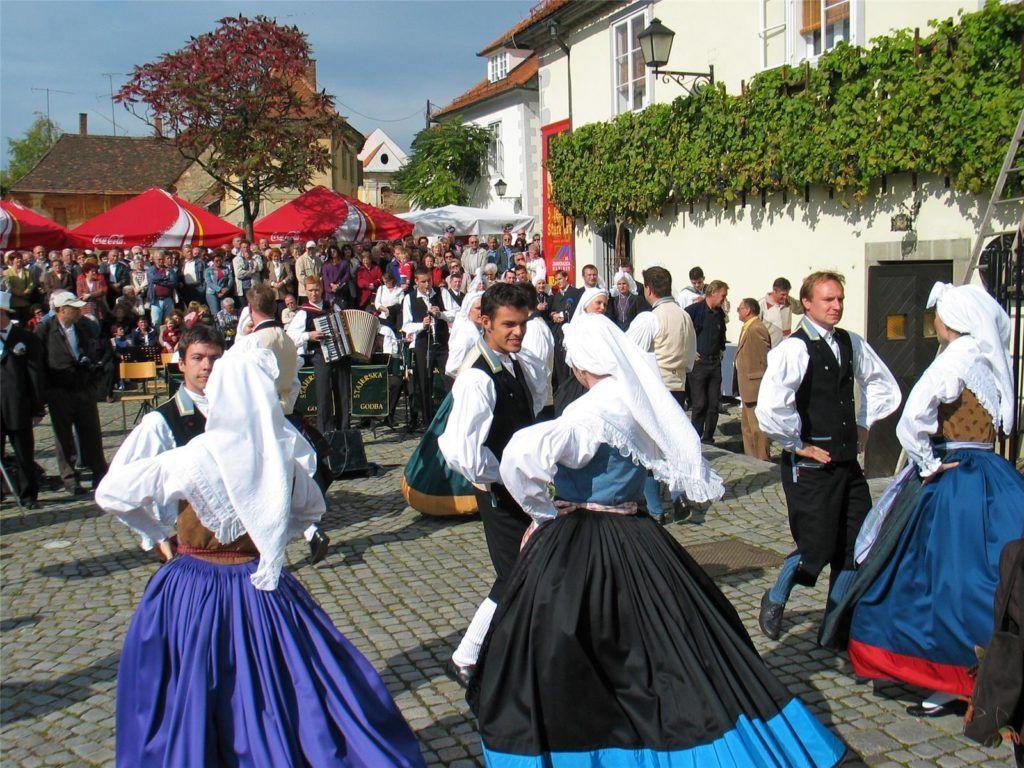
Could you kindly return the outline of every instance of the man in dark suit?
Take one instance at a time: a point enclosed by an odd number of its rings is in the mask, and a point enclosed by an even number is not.
[[[116,247],[107,252],[105,260],[99,266],[98,272],[105,278],[107,285],[107,304],[112,308],[117,300],[122,295],[124,286],[130,284],[130,269],[126,263],[121,260],[121,252]]]
[[[583,293],[583,289],[569,285],[568,273],[564,270],[555,271],[557,293],[553,295],[548,303],[548,317],[555,343],[555,353],[552,374],[552,385],[556,390],[559,384],[572,375],[565,361],[562,328],[571,320],[576,308]]]
[[[23,507],[31,509],[36,507],[39,488],[37,470],[34,459],[34,438],[33,427],[46,415],[39,384],[40,362],[40,349],[38,341],[33,334],[17,324],[11,322],[11,295],[7,292],[0,292],[0,449],[10,440],[18,472],[16,493]]]
[[[75,446],[73,431],[77,431],[80,452],[78,456],[82,463],[91,470],[94,490],[106,472],[107,466],[103,451],[101,430],[96,402],[96,383],[101,375],[104,363],[111,350],[109,343],[103,344],[96,324],[81,316],[82,302],[69,292],[55,292],[51,299],[56,316],[38,327],[37,334],[42,343],[42,388],[50,413],[54,432],[59,470],[65,489],[72,495],[84,494],[74,467]]]

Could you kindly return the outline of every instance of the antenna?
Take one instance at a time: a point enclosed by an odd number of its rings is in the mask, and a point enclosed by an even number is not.
[[[112,78],[115,76],[123,76],[123,73],[102,73],[102,76],[108,77],[111,110],[111,122],[113,126],[113,132],[116,137],[117,134],[117,127],[115,113],[114,95],[113,90]]]
[[[55,88],[39,88],[33,87],[30,89],[38,93],[46,93],[46,132],[49,133],[53,124],[50,120],[50,93],[61,93],[67,96],[73,96],[76,94],[72,91],[62,91]]]

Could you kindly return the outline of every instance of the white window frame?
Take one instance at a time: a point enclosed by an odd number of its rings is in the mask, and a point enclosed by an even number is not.
[[[502,123],[500,120],[486,124],[487,130],[491,133],[492,139],[489,145],[487,159],[488,167],[492,174],[501,176],[504,172],[504,152],[502,134]]]
[[[488,58],[488,81],[492,83],[504,79],[508,74],[508,55],[507,51],[503,51]]]
[[[787,37],[790,64],[798,64],[804,61],[815,63],[821,55],[832,49],[824,47],[824,39],[820,51],[814,52],[813,36],[802,35],[800,30],[803,22],[802,0],[790,0],[787,16],[787,22],[792,32]],[[849,22],[850,33],[848,42],[854,45],[862,45],[866,43],[864,35],[864,0],[845,0],[850,9]],[[821,15],[820,34],[824,36],[827,28],[825,22],[826,13],[825,0],[820,0]]]
[[[651,8],[649,5],[639,9],[633,9],[613,19],[609,25],[609,54],[611,78],[611,115],[615,116],[629,112],[641,111],[654,102],[654,78],[651,70],[645,67],[645,97],[640,107],[635,109],[631,107],[626,110],[619,110],[618,103],[617,63],[618,55],[616,49],[616,28],[623,24],[627,24],[627,31],[633,19],[637,17],[642,17],[642,28],[646,28],[650,23],[652,16]],[[630,88],[629,105],[633,103],[632,79],[630,82]],[[633,49],[628,53],[632,54]]]

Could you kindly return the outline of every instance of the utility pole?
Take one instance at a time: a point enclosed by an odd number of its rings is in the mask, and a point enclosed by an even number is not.
[[[53,123],[50,119],[50,93],[61,93],[67,96],[74,96],[75,94],[71,91],[61,91],[54,88],[38,88],[34,87],[30,89],[39,93],[46,93],[46,131],[48,135],[52,130]],[[52,139],[53,135],[48,137]]]
[[[113,75],[121,76],[122,73],[102,73],[102,76],[106,76],[108,78],[111,108],[111,120],[113,127],[113,132],[116,137],[117,127],[115,113],[114,95],[112,81]]]

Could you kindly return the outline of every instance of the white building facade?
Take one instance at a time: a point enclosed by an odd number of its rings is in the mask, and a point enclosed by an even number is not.
[[[392,212],[403,212],[409,209],[404,197],[394,194],[393,175],[408,162],[408,156],[390,136],[380,128],[376,128],[367,138],[357,158],[362,166],[362,182],[358,191],[358,198],[362,201]]]
[[[537,60],[530,50],[502,47],[480,55],[487,60],[487,77],[440,110],[432,114],[432,119],[439,121],[454,120],[490,130],[492,137],[484,174],[471,191],[468,205],[497,212],[520,213],[533,216],[539,224],[541,216],[541,177],[539,101],[537,82]]]

